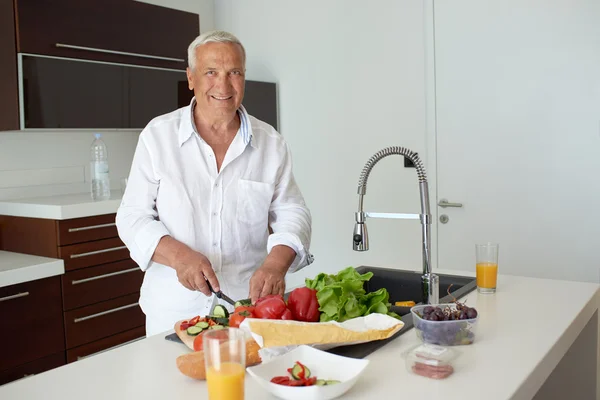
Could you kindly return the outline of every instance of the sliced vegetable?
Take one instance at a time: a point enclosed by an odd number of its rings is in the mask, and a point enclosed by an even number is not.
[[[208,323],[204,321],[201,321],[194,325],[194,326],[202,329],[206,329],[210,326],[209,325]]]
[[[229,317],[229,313],[227,309],[222,305],[216,305],[213,310],[212,315],[218,318],[225,318]]]
[[[240,312],[244,312],[244,311],[248,312],[253,315],[254,315],[255,310],[255,306],[249,305],[243,305],[235,308],[234,312],[238,313]]]
[[[218,325],[228,325],[229,323],[229,318],[225,318],[213,316],[211,316],[208,321],[209,325],[209,326]]]
[[[221,325],[214,325],[209,328],[211,330],[220,330],[225,328],[225,326]]]
[[[286,309],[280,318],[282,320],[294,320],[293,315],[291,311],[292,310]]]
[[[293,378],[297,380],[301,380],[306,379],[311,377],[311,371],[305,366],[298,362],[297,361],[291,370],[291,374]]]
[[[195,336],[202,332],[203,328],[195,326],[192,326],[186,329],[187,334],[191,336]]]
[[[234,312],[234,313],[230,315],[229,322],[229,326],[234,328],[238,328],[245,318],[252,318],[253,316],[251,312],[247,311],[241,311],[239,312]]]
[[[250,299],[243,299],[245,300],[240,300],[235,302],[234,307],[237,308],[241,306],[251,306],[252,304]]]

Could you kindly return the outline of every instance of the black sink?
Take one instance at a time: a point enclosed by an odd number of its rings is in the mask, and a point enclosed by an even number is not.
[[[410,307],[398,307],[392,305],[398,301],[414,301],[418,304],[422,304],[421,272],[363,266],[356,268],[359,273],[373,272],[373,276],[364,286],[367,292],[375,291],[381,288],[386,288],[390,295],[391,310],[401,315],[405,326],[393,336],[388,339],[353,345],[342,346],[327,350],[331,353],[354,358],[363,358],[413,328],[412,316],[410,312]],[[440,278],[440,303],[452,302],[454,298],[462,297],[476,288],[476,280],[472,277],[459,276],[442,274],[437,274]],[[448,295],[448,288],[452,296]]]

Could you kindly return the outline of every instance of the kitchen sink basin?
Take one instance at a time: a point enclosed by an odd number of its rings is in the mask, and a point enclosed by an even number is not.
[[[398,307],[393,305],[396,301],[414,301],[418,304],[422,304],[421,278],[422,272],[411,271],[363,266],[356,268],[359,273],[373,272],[373,276],[364,286],[367,292],[375,291],[381,288],[386,288],[390,295],[391,310],[402,316],[405,327],[388,339],[353,345],[336,347],[327,351],[336,354],[356,358],[363,358],[410,330],[413,326],[412,316],[410,312],[410,307]],[[447,303],[453,301],[452,297],[459,298],[476,289],[476,278],[470,277],[441,274],[436,274],[440,277],[439,293],[440,303]],[[452,296],[447,293],[449,288]]]

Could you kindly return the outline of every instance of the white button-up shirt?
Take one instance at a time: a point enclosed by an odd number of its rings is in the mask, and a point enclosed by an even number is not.
[[[271,126],[249,115],[242,106],[238,111],[241,122],[240,128],[228,149],[218,173],[213,149],[197,134],[193,120],[194,99],[190,105],[153,119],[140,134],[125,193],[117,213],[116,222],[120,237],[129,249],[131,257],[145,272],[140,298],[140,305],[149,320],[147,324],[148,335],[170,329],[177,320],[207,314],[214,302],[214,296],[207,297],[197,291],[189,290],[179,283],[175,270],[151,260],[156,247],[162,236],[168,235],[207,256],[219,280],[221,291],[236,300],[249,297],[249,279],[275,245],[287,245],[298,254],[289,271],[293,272],[313,261],[309,249],[311,234],[311,216],[293,176],[290,150],[282,136]],[[269,234],[269,225],[274,233]]]

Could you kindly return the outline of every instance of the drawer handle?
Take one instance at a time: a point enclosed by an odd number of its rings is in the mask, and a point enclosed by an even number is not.
[[[115,223],[108,223],[106,224],[101,224],[97,225],[80,227],[76,228],[69,228],[68,231],[69,233],[83,231],[108,227],[114,226],[117,224]]]
[[[138,338],[116,345],[111,347],[100,351],[83,356],[77,356],[77,361],[96,355],[127,345],[136,342],[145,338],[145,336],[143,336]]]
[[[78,254],[74,254],[70,255],[71,260],[72,259],[79,258],[87,256],[93,255],[110,252],[124,249],[128,248],[125,246],[121,246],[117,247],[105,249]]]
[[[139,302],[136,302],[131,304],[104,311],[102,312],[79,318],[74,318],[74,323],[82,322],[91,319],[123,310],[133,307],[138,306]]]
[[[92,277],[78,280],[73,280],[71,285],[75,285],[92,281],[105,278],[123,274],[141,270],[137,267],[129,269],[105,274]]]
[[[186,61],[184,59],[159,56],[137,53],[125,52],[113,50],[98,48],[79,46],[60,43],[56,43],[55,46],[59,48],[66,48],[78,50],[84,50],[88,51],[105,53],[122,55],[138,57],[157,59],[169,61],[184,62]]]
[[[5,301],[22,297],[28,296],[29,294],[29,292],[24,292],[20,293],[13,295],[0,298],[0,302]]]

